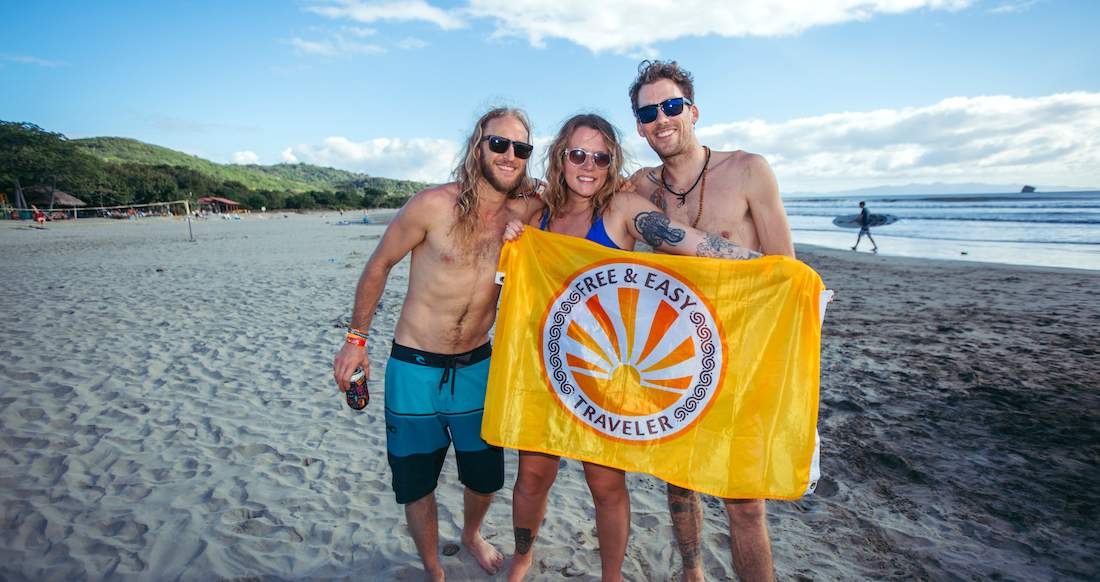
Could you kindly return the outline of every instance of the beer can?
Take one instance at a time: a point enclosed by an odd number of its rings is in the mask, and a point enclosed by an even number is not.
[[[365,408],[369,401],[369,395],[366,374],[362,368],[357,368],[351,377],[349,387],[346,393],[346,399],[348,406],[356,410],[361,410]]]

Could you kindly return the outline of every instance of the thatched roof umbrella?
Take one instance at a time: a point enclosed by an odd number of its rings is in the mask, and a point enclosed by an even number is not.
[[[86,206],[87,204],[83,201],[73,196],[58,190],[54,190],[51,201],[51,205],[74,207]]]
[[[24,189],[24,192],[30,193],[30,198],[43,204],[48,204],[51,210],[53,206],[62,206],[73,207],[86,206],[85,202],[69,194],[59,190],[45,186],[34,186]]]
[[[47,213],[53,211],[55,206],[60,206],[72,208],[73,218],[76,218],[76,207],[86,206],[85,202],[69,194],[51,187],[41,186],[34,186],[24,189],[24,192],[29,193],[29,198],[43,205],[48,205]]]

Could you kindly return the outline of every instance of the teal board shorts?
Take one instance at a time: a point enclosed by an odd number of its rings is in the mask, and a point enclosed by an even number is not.
[[[460,481],[473,491],[484,494],[494,493],[504,485],[503,449],[487,444],[480,436],[491,352],[489,342],[464,354],[435,354],[393,343],[385,377],[385,413],[388,461],[392,472],[392,485],[399,505],[418,500],[434,491],[449,447],[453,441]]]

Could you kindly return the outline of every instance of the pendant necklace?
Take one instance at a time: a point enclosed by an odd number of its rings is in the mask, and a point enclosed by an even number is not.
[[[706,154],[705,163],[700,173],[690,187],[682,192],[678,192],[669,185],[665,178],[663,166],[661,170],[661,182],[665,189],[676,197],[678,201],[678,206],[681,207],[686,203],[686,197],[699,183],[705,176],[711,155],[710,147],[703,146]]]

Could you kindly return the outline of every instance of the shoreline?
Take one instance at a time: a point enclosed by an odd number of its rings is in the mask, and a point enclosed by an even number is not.
[[[1018,270],[1028,272],[1057,274],[1066,273],[1100,277],[1100,270],[1076,267],[1052,266],[1007,263],[977,260],[930,257],[919,257],[885,254],[875,254],[863,250],[855,251],[830,247],[818,244],[795,242],[796,254],[800,259],[803,252],[870,265],[888,265],[913,267],[939,265],[945,268],[973,269]]]
[[[1005,267],[1089,273],[1100,273],[1100,249],[1096,250],[1095,266],[1074,266],[1070,264],[1034,264],[1041,260],[1042,254],[1021,263],[995,260],[996,257],[1003,257],[1011,246],[1006,244],[959,241],[920,241],[939,247],[980,247],[984,244],[995,248],[992,261],[988,253],[975,255],[972,259],[968,256],[935,256],[927,251],[924,255],[898,254],[896,244],[892,250],[889,245],[898,241],[887,235],[878,235],[887,249],[880,254],[874,255],[864,250],[851,252],[839,238],[842,233],[847,238],[848,232],[828,233],[828,243],[836,242],[835,246],[822,241],[802,242],[796,230],[795,247],[840,253],[862,262],[864,256],[887,260],[903,262],[913,260],[939,261],[953,265],[969,265],[973,268]],[[259,212],[239,215],[242,221],[316,218],[324,218],[334,223],[342,220],[354,223],[354,217],[365,215],[371,217],[373,225],[386,225],[400,209],[379,209],[352,209],[341,214],[335,210],[278,211]],[[46,229],[40,229],[32,225],[31,221],[0,221],[0,229],[5,227],[17,230],[56,230],[65,231],[75,225],[92,225],[102,227],[115,224],[140,224],[152,221],[179,220],[186,223],[186,217],[179,216],[169,217],[154,216],[130,220],[120,220],[101,218],[86,218],[46,223]],[[1060,247],[1082,246],[1075,243],[1066,243],[1062,245],[1050,245],[1045,249],[1039,249],[1037,243],[1025,248],[1032,251],[1045,250],[1051,253],[1059,253]],[[192,219],[192,225],[218,220],[223,215],[211,215],[204,219]],[[1073,255],[1061,262],[1072,262]],[[231,223],[235,220],[220,219]],[[953,249],[952,254],[959,252]]]
[[[943,260],[965,264],[998,264],[1016,266],[1060,267],[1070,269],[1100,272],[1100,245],[1068,242],[1062,243],[968,241],[898,237],[873,229],[873,234],[880,247],[879,256],[901,258],[918,258],[932,260]],[[796,245],[806,244],[844,252],[851,252],[850,247],[855,241],[858,231],[838,232],[795,230],[793,234]],[[865,239],[860,245],[859,254],[869,254],[871,244]]]

